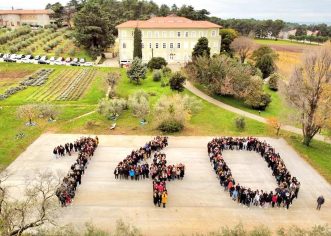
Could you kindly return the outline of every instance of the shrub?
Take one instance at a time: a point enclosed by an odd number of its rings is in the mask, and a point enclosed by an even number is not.
[[[170,77],[172,73],[172,71],[169,67],[165,66],[162,68],[162,72],[163,76],[168,77]]]
[[[164,67],[168,64],[164,58],[160,57],[154,57],[148,62],[147,67],[152,70],[155,69],[162,69],[162,67]]]
[[[164,96],[160,98],[156,105],[154,110],[155,116],[156,125],[157,129],[163,132],[167,132],[169,133],[173,132],[177,132],[183,129],[185,125],[186,120],[190,118],[192,114],[197,112],[200,107],[199,102],[194,98],[192,98],[187,95],[183,96],[176,94],[176,95],[169,97]]]
[[[246,104],[250,106],[254,109],[259,110],[265,110],[267,106],[268,106],[271,101],[271,97],[269,94],[265,93],[257,93],[253,95],[255,96],[250,96],[246,98],[245,103]]]
[[[269,78],[268,85],[270,89],[274,91],[278,91],[278,85],[280,77],[279,74],[275,73],[273,73]]]
[[[155,70],[153,73],[153,81],[157,82],[161,81],[162,75],[161,77],[161,72],[159,70]]]
[[[245,118],[243,117],[236,117],[235,120],[235,125],[237,129],[241,131],[245,129],[246,125]]]
[[[181,131],[184,127],[184,124],[179,121],[173,120],[166,120],[162,122],[161,123],[158,127],[159,130],[166,133],[173,133]]]
[[[69,55],[72,57],[74,57],[76,52],[75,48],[73,48],[69,50]]]
[[[180,92],[184,91],[184,85],[186,78],[186,77],[181,74],[182,73],[177,72],[170,78],[169,85],[170,83],[170,88],[173,90]]]
[[[10,53],[16,53],[18,50],[19,49],[15,46],[13,46],[9,48]]]

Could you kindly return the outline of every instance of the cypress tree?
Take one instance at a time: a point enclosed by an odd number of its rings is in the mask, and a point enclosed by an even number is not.
[[[142,34],[140,29],[136,28],[135,27],[134,34],[134,45],[133,58],[139,57],[138,58],[142,59]]]

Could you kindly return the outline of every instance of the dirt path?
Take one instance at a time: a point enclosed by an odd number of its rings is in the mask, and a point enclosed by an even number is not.
[[[221,108],[237,114],[246,117],[263,123],[267,123],[266,119],[262,117],[242,110],[226,104],[215,99],[211,97],[195,87],[188,81],[186,81],[185,88],[197,96]],[[281,129],[287,131],[297,134],[302,135],[302,130],[293,126],[286,125],[281,127]],[[327,138],[322,135],[316,134],[314,137],[314,139],[325,142],[330,143],[331,143],[331,140],[325,139]]]

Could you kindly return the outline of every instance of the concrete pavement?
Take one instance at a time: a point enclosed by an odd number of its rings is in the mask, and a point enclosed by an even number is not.
[[[73,204],[61,210],[60,224],[72,223],[79,228],[86,222],[91,221],[97,226],[106,230],[114,230],[116,219],[121,219],[139,228],[146,235],[156,236],[185,234],[190,235],[195,232],[205,232],[214,231],[224,226],[232,226],[241,222],[249,228],[261,224],[265,224],[274,229],[295,224],[302,227],[308,227],[318,224],[322,225],[331,222],[331,186],[282,139],[260,138],[265,140],[276,148],[281,155],[291,173],[299,179],[301,186],[298,199],[294,203],[290,210],[278,209],[244,208],[231,200],[227,192],[223,191],[209,162],[206,146],[213,137],[169,137],[169,147],[163,150],[167,155],[168,163],[176,163],[183,162],[186,166],[186,174],[183,180],[168,183],[169,195],[167,209],[153,207],[152,198],[152,185],[151,180],[132,181],[120,180],[115,180],[113,173],[115,166],[132,150],[141,146],[153,137],[143,136],[99,135],[100,144],[82,180],[82,184],[78,189]],[[67,156],[61,159],[54,159],[52,153],[53,147],[66,142],[71,142],[84,135],[74,134],[44,134],[37,140],[7,168],[13,174],[7,182],[17,191],[21,191],[24,187],[26,176],[32,176],[39,170],[49,169],[66,173],[75,160],[74,156]],[[275,180],[263,159],[257,153],[242,151],[225,151],[224,157],[232,170],[235,179],[241,184],[255,188],[259,186],[266,190],[273,190],[276,186]],[[320,194],[324,195],[326,202],[323,206],[321,211],[315,211],[316,199]]]

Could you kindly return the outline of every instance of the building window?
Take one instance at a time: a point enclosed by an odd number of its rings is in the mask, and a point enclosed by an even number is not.
[[[166,46],[166,43],[163,43],[163,47],[165,50]]]
[[[181,32],[177,32],[177,37],[181,37]]]
[[[126,31],[122,31],[122,37],[126,37]]]
[[[171,53],[169,56],[170,60],[174,60],[175,56],[175,54]]]
[[[196,36],[196,32],[194,30],[191,34],[192,38],[195,38]]]
[[[157,30],[155,33],[155,38],[159,38],[159,32]]]
[[[152,46],[152,43],[149,43],[149,47],[151,50]]]
[[[152,36],[152,32],[150,30],[148,33],[148,37],[151,38]]]
[[[189,37],[189,32],[185,32],[185,36],[186,38]]]
[[[177,43],[177,48],[181,49],[179,48],[181,48],[181,44],[179,43]]]
[[[174,38],[174,32],[172,30],[170,33],[170,37],[173,38]]]
[[[215,37],[216,35],[216,31],[214,29],[212,32],[212,37]]]
[[[173,43],[170,43],[170,48],[173,49],[174,48]]]
[[[126,49],[126,43],[123,43],[123,49]]]
[[[134,31],[132,31],[131,34],[132,38],[134,35]]]
[[[165,31],[163,32],[162,33],[162,37],[165,38],[167,37],[167,32]]]
[[[159,48],[159,44],[157,43],[155,45],[157,50]]]
[[[199,32],[199,37],[203,37],[203,35],[204,35],[202,31]]]

